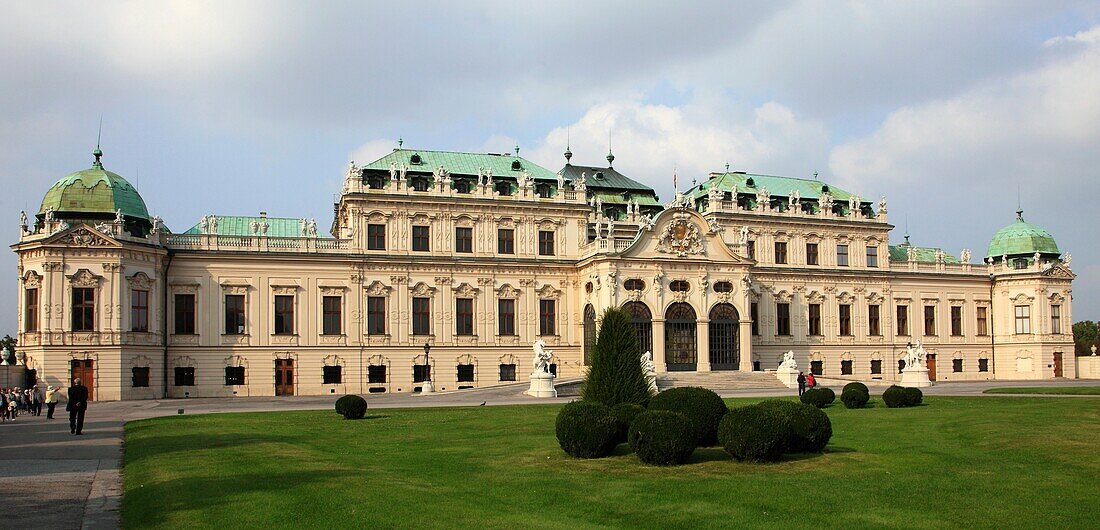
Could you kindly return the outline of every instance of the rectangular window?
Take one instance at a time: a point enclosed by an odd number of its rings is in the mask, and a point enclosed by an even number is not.
[[[412,226],[412,251],[430,251],[430,226]]]
[[[987,307],[976,307],[976,314],[977,326],[976,333],[979,336],[983,336],[987,335]]]
[[[498,254],[514,254],[514,229],[498,229]]]
[[[413,366],[413,383],[421,383],[427,381],[430,377],[431,367],[432,366],[428,365],[417,364]]]
[[[469,298],[459,298],[455,300],[456,306],[455,314],[456,330],[456,334],[460,336],[470,336],[474,335],[473,308],[473,299]]]
[[[412,303],[412,335],[431,335],[431,318],[430,313],[431,299],[427,297],[414,297]]]
[[[504,336],[511,336],[515,335],[515,299],[498,299],[498,334]]]
[[[1015,334],[1030,334],[1030,306],[1026,305],[1017,305],[1015,308]]]
[[[952,371],[955,373],[959,373],[963,372],[963,359],[954,359],[952,363]]]
[[[811,373],[817,376],[823,375],[823,368],[824,362],[820,360],[812,361],[811,360],[810,365]]]
[[[335,366],[323,366],[323,384],[342,384],[342,366],[337,365]]]
[[[372,297],[367,298],[367,335],[384,335],[386,332],[386,301],[385,297]]]
[[[539,300],[539,306],[540,312],[539,314],[540,330],[539,334],[544,336],[556,334],[555,318],[556,314],[555,311],[556,307],[555,300]]]
[[[848,336],[852,335],[851,328],[851,310],[852,306],[849,304],[839,304],[839,335],[844,336]]]
[[[877,359],[874,360],[871,360],[870,365],[870,373],[873,375],[882,375],[882,361]]]
[[[1060,312],[1060,305],[1051,305],[1051,334],[1062,334]]]
[[[338,296],[322,296],[322,334],[327,335],[338,335],[342,334],[342,297]]]
[[[812,303],[814,304],[809,304],[809,317],[808,321],[809,327],[809,336],[821,336],[821,304]]]
[[[367,229],[367,250],[386,250],[385,224],[368,224]]]
[[[908,320],[908,305],[898,305],[896,308],[896,319],[897,327],[896,334],[899,336],[909,336],[910,334]]]
[[[871,336],[881,336],[880,317],[880,305],[868,305],[868,334]]]
[[[984,358],[978,359],[978,372],[989,372],[989,364],[988,359]]]
[[[38,309],[39,305],[37,288],[26,289],[25,294],[24,317],[24,332],[33,332],[38,331],[38,324],[39,316]]]
[[[195,386],[195,371],[194,367],[174,367],[174,386]]]
[[[746,254],[748,259],[755,259],[755,241],[750,240],[746,242]]]
[[[866,246],[866,259],[867,267],[877,267],[878,247],[876,246]]]
[[[387,381],[387,365],[370,365],[368,368],[368,384],[385,384]]]
[[[245,333],[245,295],[225,295],[225,328],[224,333],[228,335],[240,335]]]
[[[456,227],[455,232],[455,252],[462,253],[472,253],[472,243],[473,239],[472,232],[472,228],[468,227]]]
[[[841,375],[852,375],[853,371],[853,360],[841,360]]]
[[[474,364],[460,364],[456,366],[457,376],[457,382],[474,382],[475,378]]]
[[[95,331],[95,288],[72,288],[72,331],[77,332],[88,332]]]
[[[288,295],[275,295],[275,311],[274,334],[294,334],[294,296]]]
[[[844,244],[837,244],[837,265],[840,266],[845,266],[845,267],[849,265],[848,254],[848,245]]]
[[[758,303],[754,302],[750,304],[750,314],[751,322],[750,327],[752,336],[759,336],[758,313]]]
[[[149,328],[149,302],[148,298],[149,292],[145,290],[131,290],[131,331],[136,332],[148,332]]]
[[[807,243],[806,245],[807,265],[819,265],[818,252],[818,248],[819,248],[817,243]]]
[[[539,255],[546,256],[551,256],[555,255],[554,242],[555,231],[546,231],[540,230],[538,235]]]
[[[776,307],[777,319],[777,335],[782,336],[790,336],[790,303],[777,303]]]
[[[950,310],[951,312],[951,336],[963,336],[962,325],[962,306],[952,306]]]
[[[150,367],[132,367],[132,388],[142,388],[149,387],[150,373]]]
[[[774,246],[775,254],[775,264],[787,264],[787,242],[775,242]]]
[[[195,334],[195,294],[174,294],[174,334]]]
[[[924,335],[929,336],[936,336],[935,305],[926,305],[924,308]]]
[[[227,366],[225,369],[225,386],[245,385],[245,368],[242,366]]]
[[[504,381],[516,381],[516,364],[499,364],[499,380],[503,382]]]

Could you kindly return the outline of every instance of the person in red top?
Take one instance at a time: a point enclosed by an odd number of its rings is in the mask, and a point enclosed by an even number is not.
[[[812,372],[808,374],[807,375],[807,387],[811,389],[815,387],[816,385],[816,380],[813,373]]]

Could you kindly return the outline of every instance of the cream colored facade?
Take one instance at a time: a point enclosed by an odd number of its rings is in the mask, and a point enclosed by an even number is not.
[[[1071,272],[1059,259],[1042,259],[1020,269],[1001,264],[951,263],[940,254],[930,262],[892,262],[885,202],[871,215],[772,209],[767,202],[750,210],[728,199],[696,204],[682,196],[652,218],[629,208],[622,219],[605,219],[587,199],[585,182],[559,182],[552,197],[542,197],[521,179],[514,195],[502,195],[483,181],[461,193],[437,179],[426,191],[396,178],[373,188],[353,165],[342,192],[330,238],[318,237],[303,219],[301,235],[267,236],[267,217],[255,217],[247,234],[220,234],[213,216],[198,233],[171,234],[156,224],[148,237],[134,237],[118,222],[89,226],[44,217],[13,246],[19,256],[20,346],[41,381],[66,386],[76,361],[92,361],[94,399],[147,399],[167,397],[302,395],[417,391],[427,343],[431,379],[441,391],[525,381],[531,367],[531,343],[541,337],[553,351],[559,377],[579,377],[584,373],[586,340],[593,338],[599,313],[610,307],[642,308],[650,313],[646,346],[653,350],[658,371],[773,370],[790,349],[802,368],[841,378],[895,381],[900,351],[919,339],[934,356],[932,372],[938,381],[1074,377]],[[89,331],[74,331],[74,288],[94,290],[94,327]],[[148,328],[135,325],[134,297],[146,292]],[[228,317],[229,296],[243,296],[243,322]],[[501,230],[512,231],[512,252],[502,252]],[[1027,307],[1026,332],[1020,332],[1017,307]],[[898,307],[908,307],[907,326],[899,324]],[[28,305],[27,290],[36,290],[37,305]],[[841,247],[846,245],[848,264],[838,263]],[[811,265],[809,244],[816,245],[817,263]],[[785,244],[786,259],[779,259],[777,243]]]

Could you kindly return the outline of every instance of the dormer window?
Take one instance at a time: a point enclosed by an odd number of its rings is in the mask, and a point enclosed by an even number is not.
[[[412,180],[412,187],[414,191],[423,192],[428,191],[429,187],[429,180],[425,177],[414,177]]]
[[[827,184],[821,186],[821,192],[824,193],[829,193],[830,191],[830,189],[828,185]]]
[[[1019,258],[1014,260],[1014,268],[1020,270],[1026,269],[1028,265],[1028,262],[1026,258]]]
[[[511,165],[511,166],[512,171],[518,171],[522,170],[522,165],[520,161],[518,160],[514,160]]]
[[[470,193],[470,182],[466,180],[457,180],[454,185],[454,187],[457,193],[466,194]]]
[[[382,177],[377,175],[373,175],[368,178],[367,182],[369,189],[382,189],[384,186],[384,182]]]
[[[631,196],[630,192],[623,192],[622,195],[623,200],[628,202],[631,200]]]
[[[548,184],[540,184],[536,185],[536,194],[541,198],[551,198],[552,192],[552,187]]]
[[[415,165],[422,165],[423,161],[421,157],[418,153],[414,153],[410,158],[410,164]]]
[[[597,180],[601,181],[605,178],[602,172],[596,172],[594,176],[595,180]]]
[[[746,181],[746,186],[751,187],[755,187],[755,182],[753,178],[752,177],[748,177]]]
[[[498,195],[503,196],[510,196],[512,193],[512,191],[510,183],[506,181],[500,181],[495,184],[494,188]]]

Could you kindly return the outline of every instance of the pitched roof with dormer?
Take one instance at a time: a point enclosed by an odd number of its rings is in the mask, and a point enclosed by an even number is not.
[[[452,175],[478,176],[480,170],[492,170],[493,178],[510,177],[518,177],[525,169],[529,177],[539,180],[556,181],[557,177],[555,173],[518,155],[518,150],[513,154],[457,152],[453,151],[440,151],[397,148],[387,155],[363,166],[363,170],[389,171],[391,162],[399,168],[407,165],[409,172],[431,173],[441,166]]]

